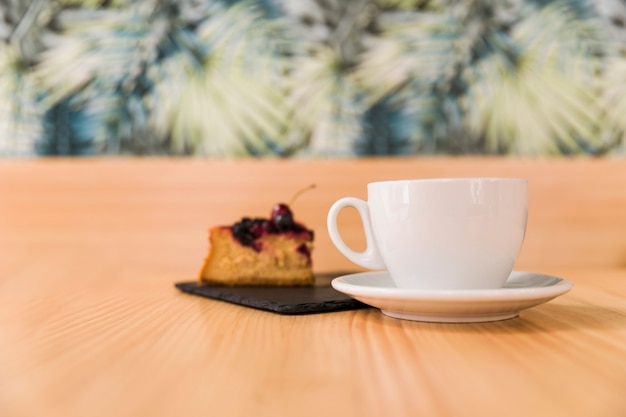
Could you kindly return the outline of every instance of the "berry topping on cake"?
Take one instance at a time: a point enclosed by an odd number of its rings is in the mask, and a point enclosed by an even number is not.
[[[291,232],[298,233],[306,232],[311,234],[312,239],[312,231],[307,230],[303,225],[295,222],[293,214],[288,204],[282,203],[278,203],[272,207],[269,219],[244,217],[232,226],[232,231],[233,235],[242,245],[251,247],[258,251],[261,250],[261,245],[255,243],[258,239],[267,234],[274,234]],[[314,184],[297,192],[290,201],[290,205],[301,193],[315,187]]]
[[[254,242],[264,234],[270,232],[270,223],[267,219],[258,218],[252,219],[245,216],[243,219],[232,226],[232,231],[233,235],[242,245],[246,246],[255,247]]]

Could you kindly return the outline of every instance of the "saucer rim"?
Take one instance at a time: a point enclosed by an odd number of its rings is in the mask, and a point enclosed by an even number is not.
[[[380,310],[384,315],[399,319],[424,322],[449,323],[477,323],[499,321],[518,317],[521,311],[546,303],[569,291],[573,286],[573,282],[553,275],[521,271],[512,271],[507,282],[515,276],[523,277],[527,274],[529,279],[538,275],[549,279],[548,285],[525,287],[511,287],[483,290],[428,290],[400,289],[396,287],[375,287],[357,282],[353,284],[345,281],[363,275],[377,275],[386,274],[385,280],[390,281],[387,271],[370,271],[345,275],[335,278],[331,283],[334,289]]]
[[[393,299],[404,299],[416,301],[421,300],[434,300],[439,299],[449,301],[453,300],[466,301],[473,300],[477,301],[482,300],[486,301],[495,300],[501,301],[510,300],[533,300],[539,298],[555,298],[571,290],[574,285],[573,281],[555,275],[517,270],[512,271],[507,282],[516,276],[524,275],[539,276],[558,280],[552,284],[545,286],[513,287],[508,287],[489,289],[438,290],[428,289],[406,289],[395,287],[379,287],[346,281],[366,276],[386,275],[390,280],[388,270],[367,271],[348,274],[336,277],[331,281],[331,285],[337,290],[351,296],[382,297]]]

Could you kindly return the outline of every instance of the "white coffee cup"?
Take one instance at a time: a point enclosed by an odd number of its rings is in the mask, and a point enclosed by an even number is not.
[[[344,197],[333,204],[328,213],[327,224],[331,239],[340,252],[355,264],[371,269],[386,269],[398,288],[441,290],[501,288],[512,271],[523,242],[526,228],[528,204],[528,188],[526,179],[514,178],[442,178],[386,181],[368,183],[368,201],[353,197]],[[346,245],[337,227],[337,216],[344,207],[354,207],[361,217],[367,243],[364,252],[357,252]]]

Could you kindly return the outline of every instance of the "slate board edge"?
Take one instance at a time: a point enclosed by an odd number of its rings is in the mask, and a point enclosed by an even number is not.
[[[202,291],[200,286],[195,282],[188,281],[175,283],[175,287],[184,292],[209,298],[223,301],[242,306],[259,310],[272,312],[285,315],[304,315],[355,309],[367,308],[369,306],[355,299],[350,299],[329,301],[325,301],[320,309],[320,303],[303,303],[286,306],[270,300],[266,300],[263,308],[250,303],[253,301],[259,301],[249,297],[220,292],[218,296],[209,296]]]

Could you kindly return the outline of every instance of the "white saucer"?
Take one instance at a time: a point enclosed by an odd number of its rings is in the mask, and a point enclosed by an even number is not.
[[[517,317],[520,311],[549,301],[569,291],[574,286],[572,281],[548,275],[517,271],[512,272],[503,288],[478,290],[434,290],[400,289],[392,281],[387,271],[374,271],[351,274],[335,278],[332,282],[333,288],[371,306],[379,308],[385,315],[406,320],[437,322],[482,322],[502,320]]]

